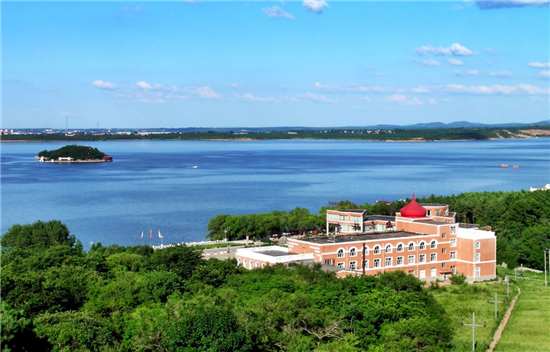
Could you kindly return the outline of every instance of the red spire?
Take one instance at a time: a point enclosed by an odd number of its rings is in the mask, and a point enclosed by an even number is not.
[[[402,216],[412,218],[416,218],[425,217],[426,213],[426,209],[417,203],[415,199],[415,194],[413,193],[412,201],[407,205],[402,208],[400,212]]]

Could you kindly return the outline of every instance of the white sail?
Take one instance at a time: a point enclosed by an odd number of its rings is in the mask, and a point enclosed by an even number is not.
[[[143,230],[141,234],[141,239],[143,239],[144,235]]]
[[[163,237],[161,234],[160,230],[158,230],[158,236],[161,240]]]

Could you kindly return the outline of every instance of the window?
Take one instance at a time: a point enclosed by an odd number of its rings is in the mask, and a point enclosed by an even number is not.
[[[336,264],[338,265],[337,266],[341,268],[345,268],[345,263],[341,262],[340,262]]]
[[[327,265],[334,265],[333,259],[325,259],[324,263]]]
[[[339,220],[342,221],[348,221],[348,216],[344,215],[339,215]]]
[[[263,268],[265,268],[265,264],[266,265],[264,262],[261,266]]]
[[[343,249],[339,249],[337,252],[337,257],[339,258],[343,258],[344,256],[344,251]]]
[[[442,233],[442,239],[445,239],[446,237],[446,233]]]
[[[419,263],[425,263],[426,261],[426,256],[425,254],[421,254],[420,256],[419,254]]]
[[[349,265],[350,265],[350,269],[352,270],[356,270],[357,268],[357,262],[355,261],[351,261]]]
[[[420,272],[420,277],[421,279],[426,277],[425,269],[421,269]]]
[[[351,221],[356,222],[361,222],[362,220],[362,218],[358,216],[351,216]]]
[[[363,254],[368,255],[369,253],[369,248],[370,247],[366,246],[364,248],[365,253]]]
[[[374,262],[374,267],[376,268],[380,267],[380,259],[375,259]]]
[[[243,261],[243,267],[246,268],[247,266],[247,261],[245,258]]]
[[[446,248],[442,248],[442,254],[445,254],[446,252]]]
[[[255,263],[255,268],[259,268],[260,267],[260,263],[258,262]]]
[[[391,245],[387,245],[385,249],[386,254],[387,253],[391,253],[392,252],[392,248]]]
[[[411,242],[410,244],[409,242],[408,249],[410,251],[414,251],[415,247],[414,249],[415,246],[413,242]]]
[[[403,244],[398,244],[397,248],[397,252],[402,252],[404,251]]]
[[[456,251],[451,251],[450,254],[450,259],[456,259]]]
[[[408,258],[408,264],[414,264],[415,262],[415,256],[413,255],[409,255]]]
[[[253,268],[253,261],[249,261],[249,269],[252,270]]]
[[[238,265],[239,267],[241,264],[241,258],[239,258],[237,259]]]
[[[423,242],[420,242],[419,246],[419,250],[424,250],[426,248],[425,243],[426,242],[421,241]]]
[[[456,238],[454,238],[450,240],[450,247],[455,247],[457,246],[456,242]]]
[[[374,254],[380,254],[380,245],[379,247],[378,245],[374,247]]]
[[[437,247],[437,243],[434,239],[430,244],[430,248],[432,249],[436,249]]]
[[[475,256],[475,262],[479,262],[480,260],[480,253],[476,253]]]
[[[437,275],[437,269],[435,268],[431,268],[430,273],[430,277],[436,277]]]
[[[436,216],[440,216],[441,214],[441,210],[436,210]]]
[[[356,248],[353,247],[351,248],[349,253],[350,257],[354,257],[357,256],[357,252]]]
[[[480,242],[478,241],[476,241],[475,245],[475,249],[480,249]]]
[[[404,263],[404,257],[402,256],[398,257],[397,258],[397,265],[403,265]]]
[[[475,270],[474,276],[476,277],[480,277],[481,276],[480,273],[480,267],[476,267]]]
[[[435,253],[431,253],[430,256],[430,261],[433,262],[437,261],[437,254]]]
[[[365,268],[369,268],[369,260],[364,260],[364,266]]]
[[[444,261],[442,264],[442,268],[446,268],[446,264]]]
[[[409,269],[408,274],[414,276],[414,270],[410,270]]]
[[[427,216],[431,216],[431,210],[427,210]]]
[[[452,226],[451,229],[451,234],[456,234],[457,232],[457,228],[456,226]]]
[[[456,266],[451,266],[451,271],[453,275],[456,274]]]
[[[387,267],[392,266],[392,259],[391,257],[389,258],[385,258],[385,266]]]

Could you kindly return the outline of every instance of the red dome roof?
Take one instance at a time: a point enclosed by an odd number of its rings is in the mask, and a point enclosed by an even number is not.
[[[416,202],[414,193],[413,192],[413,197],[411,202],[407,205],[402,208],[400,212],[402,216],[412,218],[416,218],[425,217],[426,213],[426,209],[420,205]]]

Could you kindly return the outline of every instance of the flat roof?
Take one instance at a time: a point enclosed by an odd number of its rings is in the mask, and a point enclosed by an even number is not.
[[[283,252],[285,251],[273,250],[270,250],[266,251],[257,251],[254,253],[275,257],[285,256],[294,255],[293,253]]]
[[[423,223],[435,225],[446,225],[453,224],[448,222],[443,221],[431,220],[422,220],[420,221],[415,221],[418,223]]]
[[[461,228],[472,229],[478,228],[480,226],[477,224],[471,224],[463,223],[459,223],[459,227]]]
[[[362,213],[366,211],[365,209],[339,209],[341,210],[335,209],[326,209],[328,210],[342,212],[360,213]]]
[[[369,216],[365,217],[365,221],[374,221],[378,220],[391,221],[395,221],[395,216],[374,215]]]
[[[425,206],[437,206],[446,207],[449,205],[445,204],[431,203],[419,203],[420,205]]]
[[[315,238],[311,238],[299,239],[300,241],[304,241],[314,243],[324,244],[348,242],[363,241],[383,239],[389,239],[407,237],[414,237],[423,236],[420,234],[402,231],[393,231],[391,232],[381,232],[368,234],[348,235],[328,236]]]

